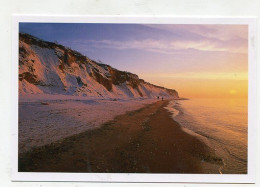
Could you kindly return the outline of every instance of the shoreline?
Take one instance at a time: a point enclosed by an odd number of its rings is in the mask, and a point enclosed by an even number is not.
[[[30,172],[28,171],[49,172],[95,172],[102,173],[106,172],[113,173],[214,173],[219,174],[219,167],[221,167],[222,162],[206,144],[195,137],[183,131],[180,125],[170,117],[171,113],[163,107],[168,105],[169,101],[165,100],[149,104],[144,107],[116,117],[112,120],[104,124],[99,128],[74,135],[58,142],[36,148],[31,151],[19,154],[19,160],[18,165],[19,171]]]

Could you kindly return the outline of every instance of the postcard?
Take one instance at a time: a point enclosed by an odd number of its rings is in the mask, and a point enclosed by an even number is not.
[[[91,181],[114,182],[192,182],[251,183],[255,182],[256,114],[256,94],[255,27],[255,18],[185,18],[163,17],[97,17],[77,16],[73,17],[59,16],[25,16],[19,15],[14,17],[13,34],[13,74],[14,112],[13,127],[14,131],[13,162],[13,181]]]

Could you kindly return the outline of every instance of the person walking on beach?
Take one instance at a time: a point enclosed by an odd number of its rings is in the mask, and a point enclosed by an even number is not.
[[[159,100],[159,96],[157,96],[158,101]]]
[[[163,98],[162,96],[162,100],[163,102]]]

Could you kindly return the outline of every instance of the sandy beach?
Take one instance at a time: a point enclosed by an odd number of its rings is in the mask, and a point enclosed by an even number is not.
[[[113,99],[109,98],[105,99],[101,98],[69,96],[57,95],[36,95],[19,96],[19,153],[30,151],[33,147],[37,147],[46,145],[60,140],[95,128],[99,128],[103,124],[115,118],[116,116],[124,114],[127,112],[139,109],[145,106],[145,105],[153,103],[157,101],[156,99],[141,99],[137,98],[129,99]]]
[[[197,138],[183,131],[179,124],[172,119],[170,113],[164,108],[170,101],[159,101],[148,105],[143,108],[125,113],[116,117],[98,128],[73,135],[57,142],[35,148],[29,151],[19,154],[19,171],[30,172],[84,172],[139,173],[218,173],[222,164],[222,160],[216,156],[213,150]]]

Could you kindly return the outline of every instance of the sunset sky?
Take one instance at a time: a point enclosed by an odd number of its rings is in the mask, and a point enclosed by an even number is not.
[[[92,59],[99,60],[120,70],[128,71],[136,74],[141,78],[151,83],[169,88],[176,89],[181,97],[247,97],[248,65],[248,29],[247,25],[177,25],[155,24],[151,25],[135,24],[75,24],[53,23],[20,23],[20,32],[28,33],[45,40],[50,41],[54,41],[78,51]]]

